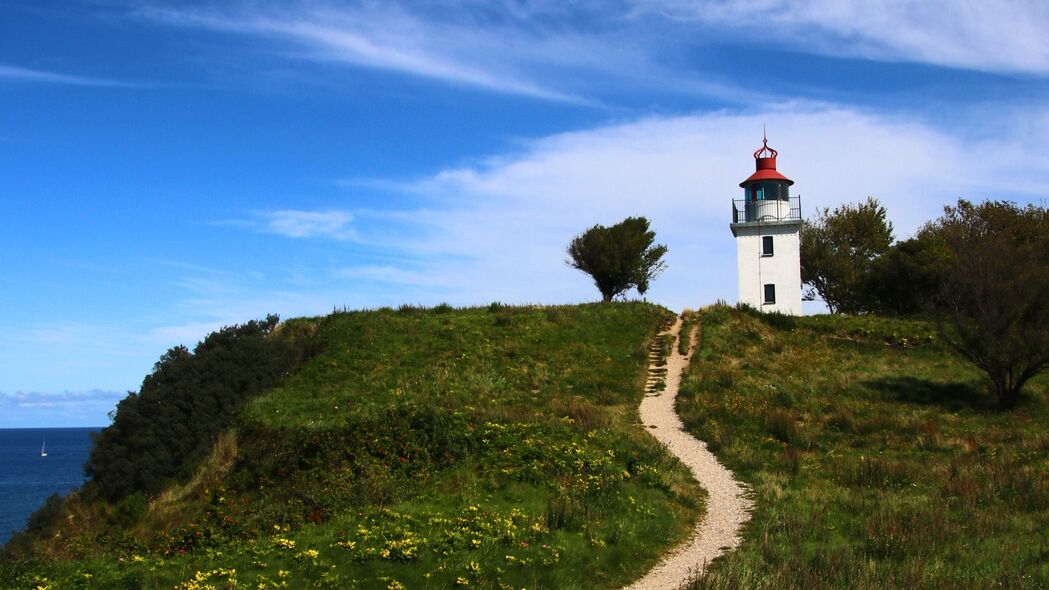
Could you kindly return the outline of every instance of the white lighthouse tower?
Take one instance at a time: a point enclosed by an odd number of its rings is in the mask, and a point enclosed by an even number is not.
[[[756,171],[739,185],[744,189],[744,199],[733,199],[733,217],[730,227],[737,244],[739,302],[748,304],[761,311],[801,315],[800,238],[801,220],[800,197],[789,197],[789,188],[794,182],[776,170],[777,151],[767,146],[767,138],[763,138],[763,146],[754,153]]]

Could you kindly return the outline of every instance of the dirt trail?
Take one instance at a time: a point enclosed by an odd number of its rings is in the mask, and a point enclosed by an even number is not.
[[[690,538],[669,553],[643,577],[624,590],[678,590],[691,578],[701,574],[711,560],[738,546],[740,529],[749,518],[751,502],[745,495],[745,489],[706,447],[705,443],[688,434],[675,411],[675,402],[681,379],[697,344],[695,337],[698,327],[686,336],[690,340],[687,354],[681,355],[677,349],[683,320],[680,316],[664,334],[674,335],[674,341],[664,367],[658,366],[659,357],[655,353],[650,357],[649,378],[645,396],[639,408],[641,420],[648,431],[687,466],[701,486],[708,492],[706,513],[696,525]],[[665,386],[658,387],[665,380]]]

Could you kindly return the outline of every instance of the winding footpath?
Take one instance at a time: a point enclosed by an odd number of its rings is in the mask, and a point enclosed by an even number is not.
[[[696,525],[689,539],[669,553],[643,577],[624,590],[678,590],[690,579],[701,575],[713,559],[738,546],[740,529],[749,518],[751,503],[745,494],[745,489],[707,448],[705,443],[688,434],[675,410],[675,401],[681,380],[696,346],[697,327],[688,335],[689,345],[687,354],[679,354],[678,345],[683,319],[679,316],[671,327],[660,335],[673,335],[673,343],[665,366],[659,366],[661,357],[657,352],[651,355],[646,394],[639,408],[642,423],[650,433],[687,466],[701,486],[708,492],[706,512]]]

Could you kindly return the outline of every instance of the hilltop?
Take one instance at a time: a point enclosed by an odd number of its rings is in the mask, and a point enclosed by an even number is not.
[[[557,307],[417,308],[339,313],[273,325],[274,319],[211,336],[193,352],[172,349],[145,381],[142,392],[122,405],[110,434],[103,434],[92,460],[98,481],[36,519],[33,534],[19,537],[2,574],[9,584],[27,587],[220,587],[445,588],[450,587],[611,588],[636,578],[690,530],[704,498],[683,467],[637,425],[637,408],[644,391],[649,345],[674,314],[653,305],[632,303]],[[140,473],[141,455],[164,459],[166,447],[177,444],[186,449],[186,463],[134,481],[108,473]],[[121,429],[121,411],[135,416],[135,430],[154,433],[158,440],[144,443]],[[202,433],[211,438],[205,453],[185,441]],[[220,380],[236,395],[201,390]],[[186,425],[140,423],[149,414]],[[227,416],[225,424],[201,425],[217,412]]]

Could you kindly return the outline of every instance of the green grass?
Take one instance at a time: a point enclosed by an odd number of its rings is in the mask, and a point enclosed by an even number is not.
[[[646,303],[555,307],[419,308],[339,313],[317,320],[324,351],[268,392],[249,402],[234,431],[224,438],[193,479],[153,500],[147,514],[131,526],[115,526],[114,507],[68,503],[60,538],[46,540],[35,559],[0,564],[0,581],[13,587],[304,588],[615,588],[640,575],[690,530],[704,499],[682,466],[638,426],[636,411],[643,392],[648,345],[672,315]]]
[[[677,404],[685,422],[751,488],[756,507],[739,549],[716,562],[694,589],[719,588],[1046,588],[1049,582],[1049,381],[1044,375],[1029,385],[1027,400],[1013,412],[998,412],[979,375],[938,343],[934,324],[878,318],[761,316],[719,305],[700,314],[702,341]]]

